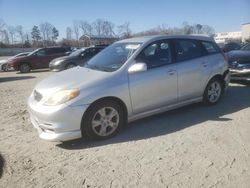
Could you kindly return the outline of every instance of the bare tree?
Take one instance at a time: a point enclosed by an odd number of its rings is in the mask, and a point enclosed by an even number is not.
[[[80,30],[79,31],[80,27],[80,22],[76,20],[73,22],[73,30],[75,37],[76,40],[79,40],[79,36],[80,32],[79,34]]]
[[[14,41],[16,30],[14,26],[8,26],[8,30],[11,43],[12,44],[14,44]]]
[[[101,19],[97,19],[92,25],[93,25],[93,27],[95,34],[100,35],[104,35],[108,36],[115,35],[114,30],[115,25],[111,22],[106,20]]]
[[[72,40],[72,29],[69,27],[67,27],[66,30],[66,39],[68,40]]]
[[[97,35],[101,35],[102,33],[102,28],[103,20],[101,19],[97,19],[93,24],[93,26],[94,30]]]
[[[206,34],[210,36],[213,36],[215,33],[215,31],[213,27],[207,25],[203,25],[201,31],[202,34]]]
[[[127,38],[131,37],[131,32],[132,34],[130,27],[130,23],[129,22],[125,22],[124,24],[118,26],[118,33],[121,38]]]
[[[24,36],[23,27],[20,25],[18,25],[18,27],[17,25],[15,29],[17,34],[18,34],[21,44],[24,44]]]
[[[93,29],[92,25],[87,22],[87,21],[80,20],[79,25],[80,29],[81,29],[83,34],[90,35],[92,35]]]
[[[6,26],[4,21],[1,19],[0,20],[0,31],[4,30],[5,26]]]
[[[52,40],[53,30],[54,26],[51,24],[47,22],[43,22],[45,23],[41,23],[40,26],[40,31],[42,35],[42,37],[44,44],[45,44],[49,45],[47,44]]]
[[[102,34],[106,36],[111,36],[115,35],[114,30],[114,24],[112,22],[105,20],[104,20],[102,24],[102,28],[101,26],[102,30]]]
[[[5,44],[9,44],[9,38],[8,31],[5,29],[1,31],[2,36],[2,40],[1,41]]]

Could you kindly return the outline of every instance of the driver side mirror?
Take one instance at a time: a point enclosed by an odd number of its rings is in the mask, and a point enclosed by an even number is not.
[[[147,71],[147,67],[146,63],[137,63],[133,64],[133,65],[129,67],[128,72],[129,74],[133,74],[134,73]]]

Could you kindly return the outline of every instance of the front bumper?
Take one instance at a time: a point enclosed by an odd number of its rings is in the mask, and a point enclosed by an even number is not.
[[[52,63],[50,63],[49,66],[50,70],[53,71],[60,71],[64,70],[64,68],[61,64],[55,65]]]
[[[49,106],[44,106],[35,101],[31,96],[28,102],[29,109],[30,119],[34,127],[38,130],[39,136],[41,138],[48,141],[66,141],[81,138],[81,123],[82,117],[88,106],[87,105],[75,106],[71,106],[66,104],[53,107]]]
[[[240,81],[250,81],[250,69],[230,69],[231,75],[231,80]]]

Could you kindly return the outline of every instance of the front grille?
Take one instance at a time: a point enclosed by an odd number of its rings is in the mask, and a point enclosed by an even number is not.
[[[42,95],[38,92],[35,90],[34,93],[34,99],[39,102],[42,98]]]

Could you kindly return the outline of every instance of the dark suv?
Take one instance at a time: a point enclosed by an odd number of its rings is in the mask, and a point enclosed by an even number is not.
[[[82,66],[90,59],[106,47],[108,45],[96,45],[98,46],[93,46],[86,48],[79,49],[75,51],[68,56],[66,56],[58,58],[55,59],[50,62],[49,66],[52,71],[60,71],[74,67],[80,65],[78,66]]]
[[[46,48],[41,48],[36,50],[32,52],[28,55],[27,56],[19,57],[11,59],[8,63],[8,68],[13,69],[17,71],[19,71],[23,73],[30,72],[30,70],[39,69],[49,68],[49,62],[54,59],[59,57],[64,56],[68,53],[67,52],[71,51],[71,48],[69,47],[48,47]]]

